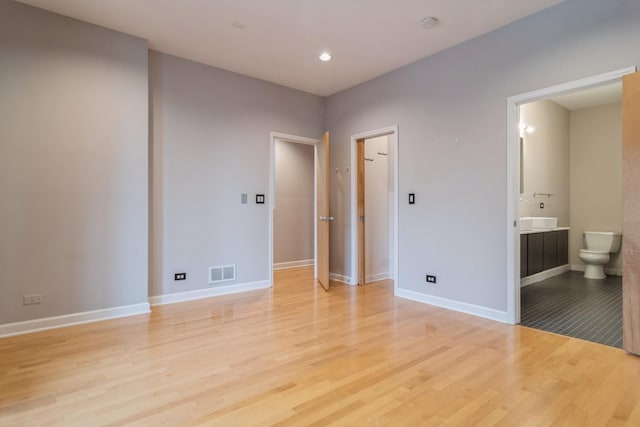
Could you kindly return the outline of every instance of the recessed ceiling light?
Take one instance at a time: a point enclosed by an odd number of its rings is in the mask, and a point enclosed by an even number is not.
[[[425,29],[429,29],[433,28],[438,25],[439,21],[438,19],[432,16],[428,17],[426,17],[422,19],[419,23],[420,26]]]
[[[318,57],[320,61],[327,62],[331,60],[332,60],[332,55],[328,52],[323,52]]]

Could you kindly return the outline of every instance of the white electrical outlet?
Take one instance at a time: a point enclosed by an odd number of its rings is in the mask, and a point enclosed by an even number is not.
[[[40,294],[34,294],[32,295],[27,295],[23,296],[23,305],[27,305],[40,304],[42,303],[42,295]]]

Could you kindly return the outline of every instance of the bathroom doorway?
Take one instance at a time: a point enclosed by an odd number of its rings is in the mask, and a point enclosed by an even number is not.
[[[580,258],[584,232],[595,229],[601,231],[622,231],[622,129],[621,78],[635,69],[624,69],[616,72],[509,98],[509,116],[510,202],[512,225],[509,229],[509,253],[514,255],[508,263],[508,278],[514,285],[507,305],[513,322],[524,325],[619,347],[622,343],[622,252],[612,254],[605,269],[608,277],[604,280],[590,280],[583,277],[584,266]]]

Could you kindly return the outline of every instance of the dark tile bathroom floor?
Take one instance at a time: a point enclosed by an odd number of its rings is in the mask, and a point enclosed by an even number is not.
[[[622,278],[618,276],[608,276],[603,280],[584,279],[581,272],[568,272],[561,275],[521,288],[521,325],[616,347],[622,347]]]

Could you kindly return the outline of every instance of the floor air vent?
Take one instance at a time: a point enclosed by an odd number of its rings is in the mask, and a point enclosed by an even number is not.
[[[236,279],[236,270],[235,265],[228,265],[222,266],[210,267],[209,272],[209,282],[210,284],[229,281],[232,281]]]

